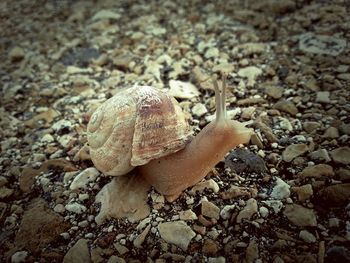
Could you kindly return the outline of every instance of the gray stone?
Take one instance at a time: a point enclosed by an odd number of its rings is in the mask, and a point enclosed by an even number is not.
[[[307,121],[303,123],[303,127],[306,132],[310,133],[316,130],[321,127],[321,124],[318,122],[311,121]]]
[[[311,209],[309,209],[297,204],[287,204],[283,213],[288,219],[291,222],[295,225],[300,226],[317,226],[317,221],[315,212]]]
[[[338,138],[339,136],[339,132],[337,128],[333,127],[329,127],[325,132],[323,136],[326,138],[333,139]]]
[[[275,214],[279,213],[279,212],[282,208],[283,207],[283,203],[279,200],[265,200],[267,201],[262,201],[262,203],[266,204],[268,206],[273,209],[273,210]]]
[[[299,48],[303,51],[307,53],[311,53],[315,54],[326,55],[336,56],[340,54],[344,49],[345,48],[347,43],[345,39],[338,38],[333,36],[334,35],[317,35],[313,33],[307,33],[300,35],[299,42]]]
[[[28,252],[26,251],[18,251],[14,253],[11,257],[11,263],[17,263],[26,262],[26,259],[28,255]]]
[[[13,189],[8,188],[4,186],[2,187],[0,187],[0,199],[3,199],[8,197],[12,195],[14,191]]]
[[[309,154],[310,158],[313,160],[329,162],[331,161],[331,159],[329,155],[327,150],[325,149],[320,149],[315,151],[314,151]]]
[[[267,95],[275,99],[278,99],[282,97],[282,92],[283,92],[282,88],[275,86],[266,86],[264,90]]]
[[[255,261],[259,256],[259,252],[258,245],[255,240],[251,240],[247,248],[246,249],[245,262],[250,263],[254,263]]]
[[[72,202],[74,203],[70,203],[65,206],[65,209],[70,212],[77,214],[80,214],[84,212],[85,210],[86,212],[86,208],[85,206],[80,204],[76,202]]]
[[[63,262],[64,263],[87,263],[91,262],[90,257],[88,245],[88,240],[84,239],[79,239],[69,250],[64,257]]]
[[[316,238],[313,234],[306,230],[301,230],[299,234],[299,237],[304,241],[308,243],[312,243],[316,242]]]
[[[308,151],[309,147],[305,144],[291,144],[293,145],[289,145],[282,153],[282,157],[284,161],[289,162],[290,162],[295,158],[303,154]]]
[[[350,164],[350,148],[346,146],[345,147],[341,147],[336,149],[332,151],[331,152],[331,156],[334,161],[338,163],[345,164]]]
[[[288,198],[290,195],[290,187],[288,184],[278,177],[276,177],[276,184],[273,189],[270,196],[271,196],[271,198],[280,200]]]
[[[179,247],[183,250],[186,251],[190,242],[195,235],[196,235],[194,231],[183,221],[177,221],[173,222],[170,222],[162,223],[158,225],[158,229],[161,237],[167,242],[175,245]]]
[[[257,202],[254,198],[250,198],[247,202],[245,207],[240,211],[236,219],[237,224],[238,223],[240,223],[244,220],[242,219],[246,219],[250,220],[252,216],[258,212],[258,209]]]
[[[275,103],[273,107],[278,110],[284,112],[288,113],[293,116],[295,116],[298,112],[298,110],[294,103],[291,101],[282,100]]]
[[[316,93],[316,102],[323,103],[330,103],[330,97],[329,99],[330,93],[329,91],[320,91]]]

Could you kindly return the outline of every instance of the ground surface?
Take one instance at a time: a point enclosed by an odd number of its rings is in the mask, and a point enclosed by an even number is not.
[[[350,7],[348,1],[264,1],[168,1],[125,1],[0,1],[1,90],[0,125],[1,150],[0,167],[0,261],[17,262],[155,262],[350,262],[350,168],[349,136],[350,132],[350,44]],[[228,110],[231,117],[241,121],[246,121],[256,130],[250,144],[232,152],[196,189],[188,190],[174,203],[167,203],[154,189],[148,192],[149,215],[139,223],[124,219],[109,219],[98,225],[95,220],[101,206],[94,201],[97,194],[111,180],[94,169],[86,149],[86,125],[94,109],[121,88],[138,83],[153,85],[158,88],[169,88],[170,80],[176,80],[172,91],[180,102],[195,132],[204,126],[215,112],[212,86],[208,77],[228,74]],[[188,83],[195,84],[195,91],[188,93]],[[185,89],[175,90],[184,85]]]

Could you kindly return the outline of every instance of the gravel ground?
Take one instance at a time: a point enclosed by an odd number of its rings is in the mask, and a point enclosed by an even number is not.
[[[153,262],[350,262],[350,117],[350,11],[349,1],[343,0],[192,1],[0,1],[1,90],[0,119],[1,156],[0,161],[0,262]],[[120,89],[140,83],[166,90],[178,99],[195,134],[211,120],[215,111],[214,93],[210,77],[226,74],[228,79],[228,113],[231,118],[246,122],[256,131],[249,144],[231,151],[201,183],[186,191],[172,204],[153,189],[146,191],[145,202],[133,206],[138,216],[126,213],[122,218],[113,218],[112,208],[99,203],[98,193],[114,182],[93,167],[86,142],[86,127],[93,110]],[[123,197],[114,192],[114,204],[123,203]]]

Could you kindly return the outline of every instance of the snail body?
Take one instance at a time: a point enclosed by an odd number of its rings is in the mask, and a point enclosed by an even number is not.
[[[227,152],[239,144],[249,142],[251,131],[241,123],[227,118],[225,103],[225,80],[220,90],[216,81],[214,81],[216,104],[216,119],[203,128],[195,137],[191,138],[191,132],[182,112],[176,100],[165,93],[148,86],[137,86],[121,92],[108,100],[97,109],[92,116],[87,129],[91,158],[96,167],[105,174],[118,176],[125,174],[137,166],[140,173],[158,192],[167,196],[177,196],[185,189],[195,184],[205,177],[212,168],[224,157]]]

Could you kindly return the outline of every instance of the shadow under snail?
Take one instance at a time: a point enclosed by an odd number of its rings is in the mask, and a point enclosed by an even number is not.
[[[216,81],[212,81],[215,89],[216,111],[216,118],[202,129],[196,136],[192,137],[190,128],[178,103],[174,98],[161,91],[149,86],[135,86],[121,91],[103,103],[92,115],[87,128],[87,135],[91,159],[97,169],[105,174],[115,176],[125,175],[136,167],[145,180],[160,193],[166,196],[171,200],[180,195],[182,191],[202,180],[218,162],[222,160],[227,152],[238,145],[250,141],[252,130],[248,128],[242,123],[227,118],[225,100],[226,81],[224,77],[221,90]]]

